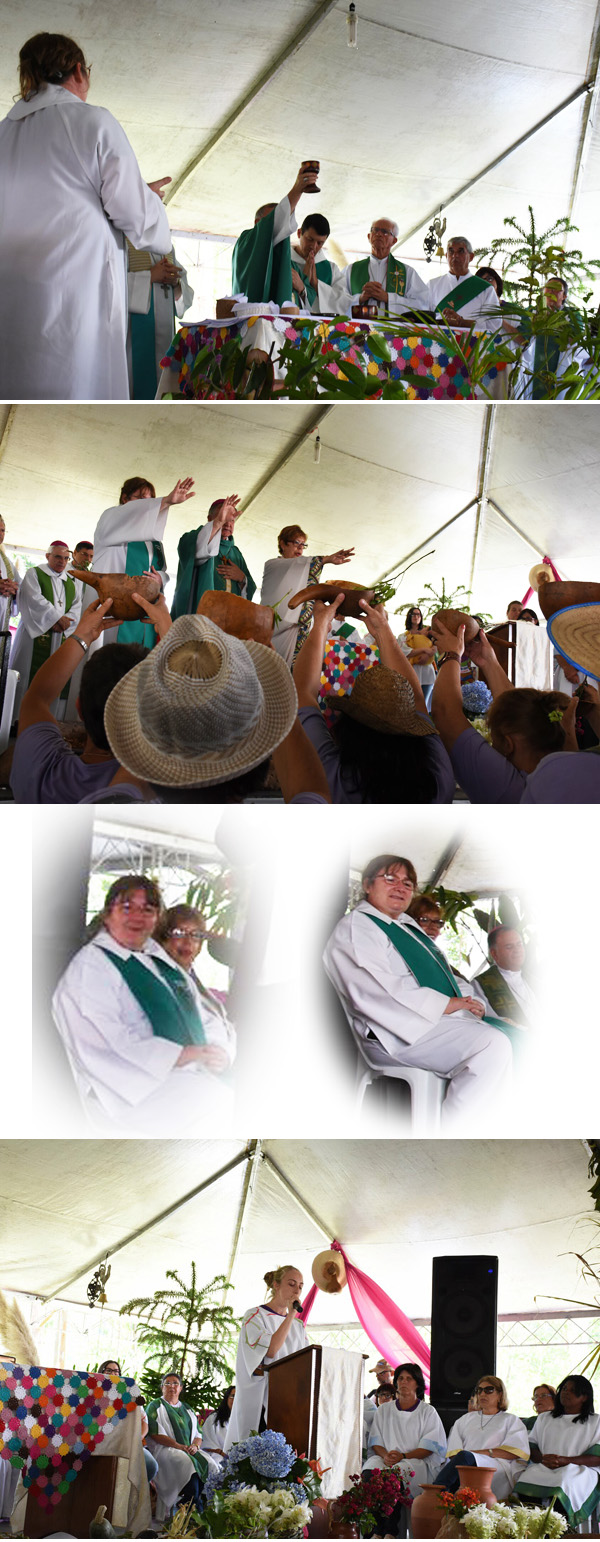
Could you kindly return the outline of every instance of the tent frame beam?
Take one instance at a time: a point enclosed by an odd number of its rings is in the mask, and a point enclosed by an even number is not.
[[[477,502],[477,495],[470,499],[468,503],[433,532],[429,533],[420,543],[401,559],[397,561],[378,577],[376,581],[378,583],[392,575],[410,559],[417,555],[430,541],[435,539],[473,507]]]
[[[322,1235],[326,1238],[329,1245],[336,1234],[334,1230],[325,1224],[316,1214],[292,1184],[268,1152],[264,1152],[264,1162],[285,1190],[295,1201],[304,1214]]]
[[[271,482],[299,451],[320,426],[324,420],[334,409],[334,403],[315,410],[311,417],[310,424],[299,433],[292,444],[287,446],[275,459],[272,465],[257,481],[251,489],[248,497],[244,499],[243,513],[247,513],[249,508]]]
[[[489,478],[490,478],[496,421],[496,410],[494,404],[488,404],[485,408],[481,442],[477,502],[477,511],[474,534],[469,584],[469,590],[473,590],[475,580],[480,542],[487,507]]]
[[[270,84],[274,81],[290,58],[301,48],[338,4],[338,0],[321,0],[310,17],[254,82],[195,156],[190,159],[165,192],[164,203],[169,204],[196,169],[208,158]]]
[[[600,88],[600,0],[598,0],[592,35],[587,69],[588,87],[588,95],[583,107],[582,120],[575,161],[571,192],[568,208],[568,220],[572,222],[578,200],[587,152],[591,141]]]
[[[243,1187],[227,1273],[227,1280],[230,1284],[237,1259],[243,1235],[248,1218],[260,1165],[264,1157],[261,1140],[257,1140],[250,1143],[251,1148],[245,1174]],[[223,1291],[223,1298],[225,1301],[226,1291]]]
[[[491,496],[487,499],[489,504],[512,531],[518,535],[535,553],[539,558],[543,558],[546,554],[544,550],[540,547],[516,525],[516,524],[505,512],[497,502]]]

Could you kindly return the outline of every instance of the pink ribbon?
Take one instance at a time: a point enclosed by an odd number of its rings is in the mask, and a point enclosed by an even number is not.
[[[330,1246],[340,1252],[345,1264],[349,1290],[357,1316],[367,1335],[383,1357],[394,1367],[406,1358],[407,1354],[422,1366],[427,1388],[430,1365],[430,1352],[428,1346],[411,1321],[381,1288],[368,1276],[352,1264],[339,1242],[335,1239]],[[310,1314],[319,1288],[313,1284],[304,1302],[301,1316],[305,1324]]]
[[[561,581],[560,576],[550,557],[545,555],[542,560],[544,564],[548,565],[552,573],[554,579],[559,582]],[[529,587],[522,601],[522,605],[526,606],[529,599],[534,593],[533,589]]]

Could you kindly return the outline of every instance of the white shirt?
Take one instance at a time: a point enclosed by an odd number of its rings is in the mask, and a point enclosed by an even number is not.
[[[508,1411],[502,1411],[490,1416],[485,1416],[478,1410],[472,1410],[456,1421],[448,1436],[448,1458],[463,1450],[471,1451],[478,1467],[488,1466],[497,1469],[491,1484],[497,1499],[505,1500],[511,1492],[519,1476],[523,1471],[529,1457],[529,1438],[525,1427],[519,1418]],[[504,1457],[494,1457],[487,1454],[489,1448],[505,1448],[511,1454]]]
[[[501,327],[502,317],[499,299],[492,285],[488,285],[484,291],[465,303],[458,302],[459,313],[469,321],[476,319],[480,320],[482,329],[494,331]],[[435,310],[442,299],[461,283],[476,275],[469,269],[467,273],[458,278],[448,272],[430,280],[428,285],[429,309]]]
[[[71,635],[81,616],[81,595],[75,582],[75,598],[67,617],[69,624],[65,631],[51,632],[52,627],[66,612],[66,573],[57,574],[45,563],[39,563],[39,567],[51,580],[53,600],[49,603],[42,593],[35,568],[28,569],[21,583],[18,597],[19,601],[20,621],[12,643],[9,668],[19,671],[20,677],[14,702],[14,718],[18,717],[23,696],[28,687],[35,639],[50,631],[50,657],[58,650],[64,637]],[[64,710],[64,703],[53,702],[50,710],[58,716],[59,705]]]
[[[235,1380],[236,1394],[228,1426],[224,1450],[228,1451],[232,1444],[247,1438],[253,1428],[258,1430],[260,1417],[268,1402],[268,1376],[254,1374],[262,1365],[266,1366],[305,1347],[308,1343],[303,1321],[294,1317],[282,1347],[273,1355],[268,1354],[270,1342],[277,1329],[285,1320],[285,1316],[276,1312],[264,1303],[246,1312],[243,1318],[238,1343]]]
[[[121,573],[126,572],[128,542],[142,541],[146,544],[148,570],[153,562],[153,541],[163,542],[170,506],[161,512],[162,498],[139,498],[105,510],[98,521],[93,537],[94,553],[93,571],[100,573],[108,572]],[[164,588],[168,581],[168,575],[163,569],[161,576]],[[111,641],[111,633],[104,635]]]

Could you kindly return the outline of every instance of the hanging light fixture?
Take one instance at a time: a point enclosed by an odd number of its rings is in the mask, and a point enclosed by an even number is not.
[[[321,455],[321,442],[320,435],[317,434],[314,445],[314,461],[317,465],[320,461]]]
[[[358,19],[356,13],[356,4],[350,3],[346,20],[347,24],[348,34],[347,41],[348,47],[357,48],[357,31]]]

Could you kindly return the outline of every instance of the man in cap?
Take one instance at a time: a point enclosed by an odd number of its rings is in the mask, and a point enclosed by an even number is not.
[[[66,543],[59,540],[52,542],[46,554],[46,562],[28,570],[23,579],[19,594],[20,621],[11,651],[10,667],[19,671],[20,679],[16,694],[14,717],[18,717],[22,698],[33,677],[43,662],[59,649],[64,637],[74,631],[81,613],[81,598],[77,593],[75,582],[65,571],[70,558],[70,549]],[[54,703],[55,717],[64,717],[66,697]]]
[[[428,287],[412,267],[393,256],[392,250],[398,239],[398,225],[386,216],[372,221],[368,236],[372,254],[349,264],[343,272],[347,293],[347,310],[349,314],[353,305],[373,300],[377,303],[380,314],[386,311],[398,315],[410,310],[427,311],[431,308]]]
[[[226,498],[218,498],[210,506],[206,523],[181,537],[178,547],[179,562],[176,586],[171,614],[173,621],[182,615],[195,613],[202,595],[208,590],[224,590],[252,600],[256,587],[241,551],[233,539],[235,523],[241,512],[238,508],[239,495],[232,495]]]
[[[479,329],[494,331],[501,325],[502,317],[499,299],[493,286],[488,279],[476,275],[470,268],[470,260],[473,254],[473,247],[467,237],[459,236],[450,239],[447,246],[448,272],[430,281],[428,287],[428,307],[439,312],[444,320],[452,326],[470,326],[474,321]]]
[[[364,1397],[363,1410],[363,1449],[368,1448],[369,1436],[376,1410],[379,1405],[379,1394],[383,1388],[387,1389],[389,1396],[393,1399],[393,1389],[392,1385],[393,1373],[393,1368],[386,1359],[382,1357],[369,1371],[374,1371],[377,1379],[377,1385]]]

